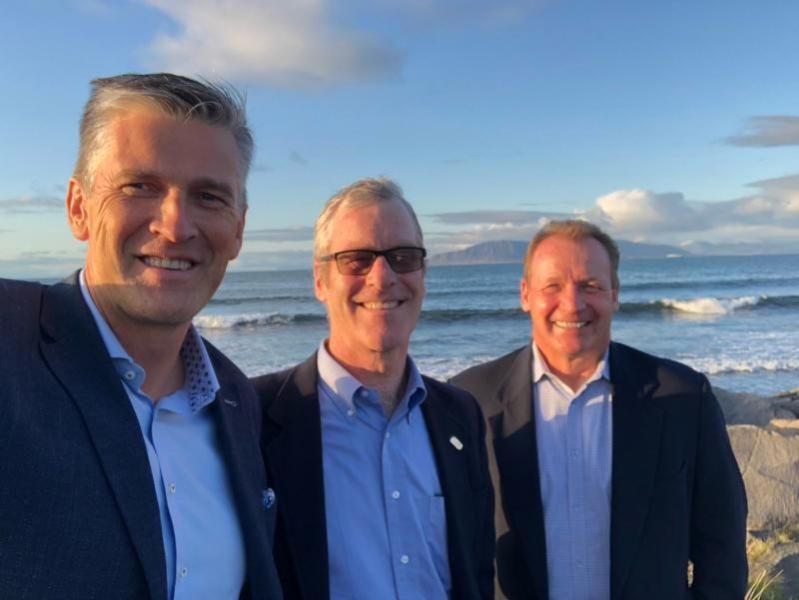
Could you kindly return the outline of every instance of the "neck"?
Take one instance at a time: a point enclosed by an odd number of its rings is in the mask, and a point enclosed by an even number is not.
[[[345,353],[338,352],[334,345],[328,340],[326,347],[331,356],[354,377],[364,385],[377,391],[385,414],[390,417],[396,409],[405,387],[407,356],[406,352],[374,352],[369,357],[355,360],[349,359]]]
[[[596,357],[572,357],[564,356],[551,358],[544,355],[539,347],[539,353],[541,357],[546,363],[552,373],[556,376],[574,392],[581,388],[590,377],[594,374],[603,355]]]
[[[144,369],[146,376],[141,390],[156,403],[160,399],[180,389],[184,383],[184,366],[179,352],[189,328],[189,324],[178,327],[155,327],[138,324],[130,325],[116,325],[108,321],[119,341],[134,361]]]

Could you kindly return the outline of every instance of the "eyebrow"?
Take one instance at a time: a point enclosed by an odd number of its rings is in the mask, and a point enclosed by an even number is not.
[[[200,189],[212,191],[229,196],[232,198],[236,197],[234,187],[226,182],[209,177],[200,177],[190,181],[189,186],[192,189]],[[118,173],[114,179],[114,183],[118,184],[126,180],[143,180],[147,181],[158,180],[162,180],[163,176],[155,171],[133,170],[126,170]]]

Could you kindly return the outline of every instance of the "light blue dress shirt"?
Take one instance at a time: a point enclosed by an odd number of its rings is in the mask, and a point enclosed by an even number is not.
[[[146,449],[159,508],[166,562],[169,599],[177,600],[207,599],[212,600],[238,599],[245,579],[245,553],[243,539],[225,463],[221,455],[215,424],[209,406],[214,401],[219,384],[204,345],[193,326],[189,331],[180,351],[186,374],[184,386],[174,393],[159,399],[156,404],[141,390],[146,373],[126,352],[93,301],[86,285],[83,270],[80,275],[81,290],[137,417]]]
[[[445,506],[429,436],[420,406],[426,397],[426,390],[416,366],[408,358],[408,383],[400,403],[390,419],[386,417],[376,391],[363,386],[331,357],[322,342],[318,353],[319,391],[322,435],[325,503],[331,600],[420,600],[447,599],[451,586],[448,557]]]
[[[541,494],[544,513],[549,590],[549,597],[554,600],[608,600],[610,596],[610,516],[612,453],[612,390],[607,352],[591,378],[575,393],[553,374],[537,348],[533,343],[533,377],[534,405]]]

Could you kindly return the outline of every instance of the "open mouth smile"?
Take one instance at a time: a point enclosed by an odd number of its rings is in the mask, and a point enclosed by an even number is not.
[[[589,323],[589,321],[553,321],[554,326],[565,329],[578,329],[587,326]]]
[[[181,259],[174,259],[151,256],[145,256],[140,258],[147,266],[169,270],[178,271],[188,271],[193,265],[192,261]]]
[[[365,302],[359,303],[362,307],[368,310],[388,310],[396,308],[405,302],[404,301],[394,300],[395,301],[373,302]]]

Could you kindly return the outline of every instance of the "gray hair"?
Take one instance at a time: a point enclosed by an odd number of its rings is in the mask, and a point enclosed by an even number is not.
[[[400,186],[387,177],[367,178],[359,180],[337,192],[334,196],[329,199],[316,221],[314,229],[314,257],[318,259],[329,251],[332,234],[331,228],[333,219],[339,210],[346,210],[353,209],[376,203],[387,202],[396,202],[402,205],[407,211],[411,218],[419,240],[419,244],[423,246],[423,234],[414,210],[410,204],[404,197]]]
[[[531,241],[525,255],[523,271],[524,277],[528,278],[533,255],[540,244],[546,239],[553,236],[565,237],[573,240],[594,239],[600,243],[606,251],[609,257],[611,265],[611,279],[613,289],[619,290],[620,286],[618,271],[620,260],[620,254],[617,244],[609,235],[596,225],[586,221],[574,219],[568,220],[552,220],[539,229]]]
[[[242,200],[246,205],[246,192],[244,184],[249,170],[254,150],[253,136],[247,124],[245,108],[245,96],[229,85],[211,83],[168,73],[149,74],[125,74],[112,77],[94,79],[91,83],[92,89],[80,122],[80,142],[78,158],[73,174],[88,190],[92,188],[98,160],[104,145],[104,130],[115,116],[121,111],[144,107],[153,108],[167,116],[188,122],[192,121],[225,128],[233,135],[238,151],[239,170],[242,183]]]

